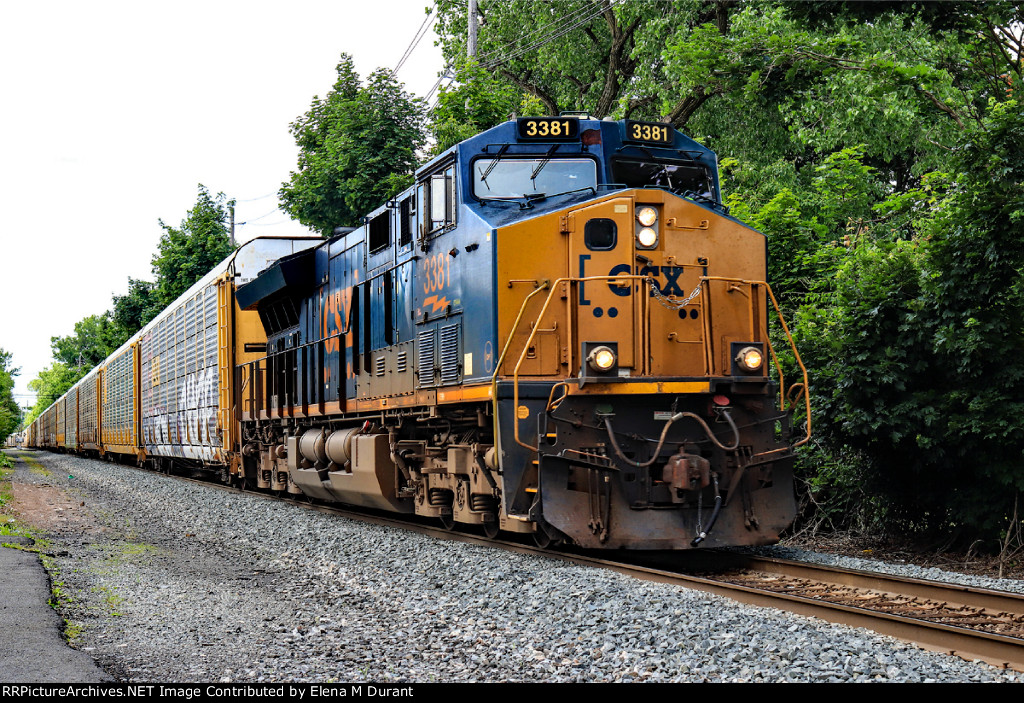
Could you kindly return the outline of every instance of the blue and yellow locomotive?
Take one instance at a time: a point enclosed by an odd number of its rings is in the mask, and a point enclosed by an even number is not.
[[[722,204],[715,154],[666,124],[564,116],[522,118],[504,123],[450,149],[418,170],[414,186],[320,246],[282,258],[235,292],[240,310],[256,310],[266,332],[266,353],[236,366],[239,459],[230,471],[259,486],[328,500],[438,518],[446,525],[480,525],[489,535],[502,531],[533,534],[539,543],[566,542],[589,548],[678,549],[773,542],[794,517],[793,448],[809,434],[805,378],[790,387],[768,368],[774,357],[766,326],[776,312],[766,278],[765,236],[729,216]],[[791,437],[792,407],[807,409],[807,433]]]

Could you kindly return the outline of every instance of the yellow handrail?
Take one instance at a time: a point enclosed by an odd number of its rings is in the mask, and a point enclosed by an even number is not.
[[[803,363],[770,285],[764,281],[749,280],[724,277],[712,277],[702,276],[700,281],[717,281],[734,282],[749,285],[763,285],[767,291],[781,325],[793,351],[794,357],[801,371],[803,379],[802,389],[807,417],[807,429],[805,437],[792,446],[797,447],[807,443],[811,435],[811,412],[809,392],[809,381],[806,368]],[[782,371],[766,330],[765,331],[765,338],[780,377],[780,408],[784,410],[786,406],[786,391],[782,375]]]
[[[630,274],[579,277],[565,277],[557,279],[551,283],[550,290],[542,308],[536,319],[539,323],[544,317],[553,295],[561,284],[566,282],[575,283],[594,281],[607,281],[612,280],[625,282],[632,281],[651,281],[651,276]],[[513,371],[513,412],[517,414],[514,424],[514,439],[519,445],[532,451],[538,451],[538,447],[527,444],[520,439],[519,434],[518,409],[519,405],[518,380],[519,371],[539,326],[535,325],[525,343],[522,351]],[[506,346],[506,350],[513,338],[520,322],[528,300],[537,290],[525,299],[520,314],[510,332]],[[497,374],[500,367],[500,362],[495,371],[495,391]],[[642,350],[647,345],[642,344]],[[498,395],[494,392],[495,400]]]

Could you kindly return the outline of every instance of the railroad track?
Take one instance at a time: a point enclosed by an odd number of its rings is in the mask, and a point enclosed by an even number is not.
[[[698,573],[677,574],[677,567],[644,566],[643,560],[633,560],[633,566],[660,578],[662,574],[674,574],[689,587],[719,594],[745,603],[776,608],[850,626],[861,627],[920,645],[925,648],[1024,672],[1024,595],[1007,592],[835,567],[728,553],[713,555],[710,563],[701,566]]]
[[[370,515],[360,511],[260,493],[252,494],[289,502],[359,520],[417,531],[434,537],[484,545],[616,571],[647,580],[673,584],[724,596],[744,603],[773,608],[872,631],[914,643],[925,648],[1024,672],[1024,595],[946,583],[713,550],[677,553],[624,552],[621,560],[566,550],[543,549],[518,542],[499,540],[401,519],[391,515]],[[237,492],[236,488],[196,480],[206,486]]]

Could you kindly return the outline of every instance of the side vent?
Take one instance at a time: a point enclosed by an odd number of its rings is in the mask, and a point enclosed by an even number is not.
[[[403,351],[398,354],[396,363],[397,367],[397,372],[401,374],[407,372],[408,368],[408,353],[405,351]]]
[[[458,383],[460,374],[459,364],[460,360],[459,347],[459,332],[460,324],[455,324],[441,327],[440,334],[441,380],[441,384],[445,385]]]
[[[380,356],[375,358],[375,365],[374,376],[380,377],[385,375],[386,367],[386,356]]]
[[[420,387],[434,386],[435,329],[423,330],[418,334],[417,345],[417,371]]]

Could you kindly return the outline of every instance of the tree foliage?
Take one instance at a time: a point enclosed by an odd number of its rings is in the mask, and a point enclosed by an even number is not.
[[[13,432],[17,431],[21,423],[21,410],[13,395],[14,383],[14,376],[19,375],[19,369],[12,366],[12,354],[0,348],[0,439],[4,439]]]
[[[198,187],[197,202],[176,229],[159,220],[160,225],[164,230],[152,261],[152,266],[155,282],[152,292],[155,298],[155,307],[158,312],[171,303],[233,251],[228,226],[228,207],[234,204],[222,192],[213,197],[201,183]],[[135,292],[140,297],[144,292],[136,285]],[[132,306],[138,301],[131,301]]]
[[[102,361],[117,347],[115,334],[109,314],[87,316],[74,325],[74,334],[64,337],[51,337],[51,346],[54,359],[68,367],[83,367],[88,370]]]
[[[36,393],[37,401],[26,417],[26,423],[31,422],[83,377],[88,373],[89,369],[83,366],[70,366],[55,360],[51,365],[43,369],[36,378],[29,382],[28,388]]]
[[[158,303],[155,284],[142,280],[129,277],[128,290],[124,296],[114,296],[112,309],[109,314],[113,327],[113,333],[115,341],[113,345],[115,349],[125,342],[158,314],[161,309]]]
[[[422,102],[406,93],[388,69],[378,69],[362,84],[349,55],[342,53],[334,86],[325,98],[314,97],[310,109],[293,123],[290,129],[300,150],[298,168],[282,186],[279,195],[285,209],[299,222],[328,236],[336,226],[357,225],[361,217],[410,185],[417,160],[416,153],[425,140]]]
[[[495,78],[474,61],[462,60],[459,65],[454,84],[439,89],[436,106],[430,112],[429,128],[434,141],[432,154],[438,154],[466,139],[509,119],[514,115],[535,114],[544,110],[540,101],[504,81]]]

